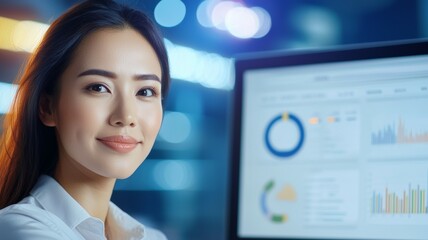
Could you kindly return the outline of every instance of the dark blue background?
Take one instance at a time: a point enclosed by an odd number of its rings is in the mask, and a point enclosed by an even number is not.
[[[174,144],[160,140],[156,142],[154,149],[146,161],[129,180],[119,182],[112,199],[120,207],[146,224],[160,229],[172,240],[196,239],[215,240],[226,239],[229,166],[230,132],[232,90],[207,88],[195,83],[174,79],[169,97],[166,103],[166,112],[180,112],[189,117],[191,125],[189,137],[183,142]],[[337,45],[419,38],[428,37],[428,1],[404,0],[351,0],[347,1],[329,0],[275,0],[263,1],[249,0],[243,1],[246,5],[264,7],[272,16],[272,28],[269,34],[260,39],[243,40],[234,38],[226,32],[200,26],[197,21],[195,12],[200,1],[182,1],[186,4],[187,14],[181,25],[171,28],[160,27],[165,37],[174,43],[231,58],[244,53],[293,49],[297,47],[323,47]],[[28,19],[49,23],[77,1],[69,0],[0,0],[0,15],[16,19]],[[336,35],[326,40],[310,34],[293,16],[303,9],[324,10],[335,20]],[[163,188],[156,181],[156,171],[161,162],[173,163],[177,161],[187,170],[181,172],[192,176],[181,176],[173,172],[166,177],[188,178],[188,185],[174,189]],[[0,82],[13,82],[28,54],[11,52],[0,50]],[[154,17],[153,11],[158,1],[146,0],[118,0],[140,9]]]

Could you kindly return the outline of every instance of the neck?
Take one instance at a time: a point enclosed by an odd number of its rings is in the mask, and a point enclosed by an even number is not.
[[[75,166],[70,166],[70,161],[59,161],[55,172],[54,177],[65,190],[89,213],[93,217],[95,217],[105,222],[108,212],[110,200],[116,179],[100,176],[90,171],[77,163],[71,164]]]

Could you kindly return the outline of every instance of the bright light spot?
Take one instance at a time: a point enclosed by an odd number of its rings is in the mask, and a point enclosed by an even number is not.
[[[197,17],[198,21],[202,26],[207,27],[213,27],[210,16],[211,16],[211,13],[215,5],[215,0],[206,0],[201,2],[197,9]]]
[[[11,38],[13,32],[19,22],[19,21],[7,18],[1,17],[0,18],[0,48],[12,51],[16,51],[16,50]]]
[[[155,181],[159,186],[161,188],[165,190],[179,190],[191,188],[194,184],[195,180],[194,171],[191,165],[187,162],[183,160],[160,160],[156,165],[153,172]]]
[[[181,23],[185,16],[186,12],[186,8],[184,3],[179,0],[161,0],[157,5],[154,12],[155,18],[158,23],[162,26],[167,27],[173,27]]]
[[[20,51],[33,52],[40,42],[49,26],[45,24],[40,23],[31,21],[19,21],[2,17],[0,17],[0,48],[12,51]]]
[[[10,108],[16,93],[17,89],[17,85],[5,83],[0,82],[0,114],[4,114],[8,112]]]
[[[201,85],[212,88],[225,89],[232,89],[234,84],[233,60],[221,56],[213,53],[209,53],[195,50],[191,48],[176,45],[165,39],[166,48],[167,46],[168,56],[171,68],[171,78],[180,79],[192,82],[200,83]]]
[[[213,9],[211,15],[211,20],[213,25],[217,28],[221,30],[226,30],[227,28],[225,24],[225,21],[226,17],[232,9],[242,6],[240,3],[229,1],[221,1],[223,2],[218,2]],[[245,19],[242,20],[245,21]]]
[[[240,38],[250,38],[254,36],[258,32],[260,25],[260,23],[257,15],[252,9],[244,7],[236,7],[227,12],[225,23],[228,31],[234,36]]]
[[[49,26],[47,25],[32,21],[20,21],[16,26],[13,33],[12,37],[13,43],[16,48],[17,49],[28,52],[33,52],[39,44],[43,37]]]
[[[197,17],[198,21],[202,26],[207,27],[211,27],[212,25],[209,18],[208,17],[207,11],[208,1],[204,1],[202,2],[201,2],[197,9]]]
[[[191,130],[191,124],[189,118],[184,114],[180,112],[167,112],[164,117],[162,127],[159,133],[159,136],[166,141],[172,143],[178,143],[183,142],[189,137]]]
[[[250,8],[257,14],[260,24],[260,25],[259,29],[253,37],[254,38],[261,38],[265,36],[270,30],[271,28],[271,24],[272,24],[270,15],[265,9],[258,7],[252,7],[254,8]]]

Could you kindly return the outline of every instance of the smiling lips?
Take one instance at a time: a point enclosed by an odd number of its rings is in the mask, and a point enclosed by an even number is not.
[[[110,136],[101,138],[97,138],[97,140],[98,140],[106,146],[115,151],[121,153],[127,153],[133,150],[140,142],[129,136],[123,136],[117,135],[119,136]]]

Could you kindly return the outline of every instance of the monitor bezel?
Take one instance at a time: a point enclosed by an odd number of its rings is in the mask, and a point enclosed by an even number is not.
[[[315,238],[280,238],[238,237],[238,206],[239,198],[241,149],[242,117],[243,79],[245,71],[259,69],[293,66],[300,66],[312,64],[324,63],[345,62],[350,61],[400,57],[409,56],[428,55],[428,39],[417,39],[413,40],[386,42],[352,45],[324,49],[308,50],[300,50],[265,53],[260,53],[239,57],[235,59],[235,83],[233,93],[232,120],[231,143],[229,187],[228,228],[227,234],[229,240],[289,240],[294,239],[305,240],[312,240]],[[352,240],[347,238],[345,240]]]

